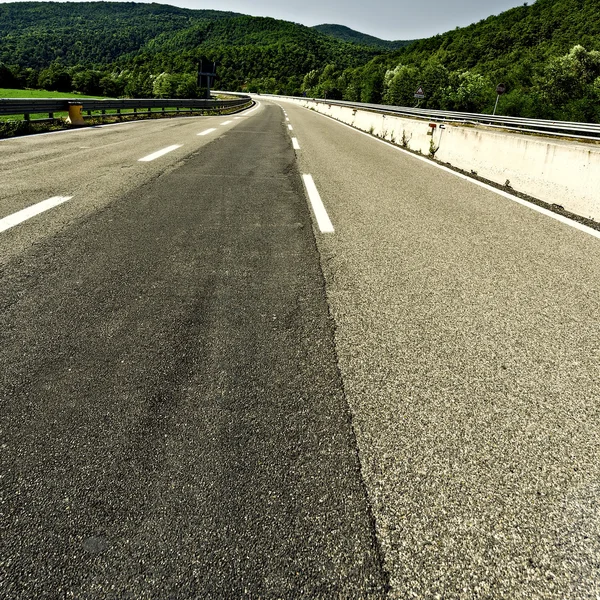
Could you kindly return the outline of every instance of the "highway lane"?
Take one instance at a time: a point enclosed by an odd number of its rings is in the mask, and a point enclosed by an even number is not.
[[[0,360],[3,366],[0,421],[1,501],[0,595],[11,597],[239,597],[380,597],[390,583],[393,598],[595,598],[600,592],[598,300],[599,241],[292,104],[262,101],[265,107],[223,127],[224,118],[152,122],[130,128],[135,141],[116,135],[120,127],[11,141],[21,158],[1,144],[1,218],[40,199],[32,169],[45,196],[73,194],[72,200],[0,235]],[[312,230],[301,174],[311,174],[335,231]],[[182,145],[148,164],[138,161],[164,147]],[[71,167],[83,151],[90,179]]]
[[[0,530],[0,596],[8,598],[93,598],[382,597],[387,585],[359,464],[355,438],[338,368],[323,278],[302,183],[280,109],[270,105],[221,129],[217,118],[128,124],[126,137],[119,134],[120,127],[2,142],[2,217],[44,197],[68,193],[74,199],[0,234]],[[174,144],[184,145],[152,162],[140,163],[139,158]],[[205,128],[218,131],[198,137]]]
[[[245,119],[251,118],[254,113],[238,115],[138,121],[10,139],[0,140],[0,219],[54,196],[69,196],[72,200],[40,221],[44,226],[10,231],[0,239],[0,260],[5,260],[26,248],[32,243],[57,233],[63,226],[104,207],[147,182],[160,176]],[[149,163],[138,161],[157,151],[175,145],[182,146]],[[207,136],[197,135],[214,128]]]
[[[296,105],[281,101],[301,150],[297,151],[301,173],[311,173],[336,232],[322,234],[315,228],[331,308],[336,324],[336,350],[359,446],[361,463],[394,598],[597,598],[600,593],[600,303],[600,241]]]

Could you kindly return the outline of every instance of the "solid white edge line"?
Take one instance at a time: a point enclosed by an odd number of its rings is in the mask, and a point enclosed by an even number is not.
[[[302,176],[309,199],[319,228],[322,233],[333,233],[334,229],[315,184],[313,178],[310,174],[303,174]]]
[[[296,150],[300,150],[300,146],[298,142],[297,138],[293,137],[292,140],[292,144],[294,149]]]
[[[19,224],[39,214],[57,206],[73,198],[72,196],[66,197],[56,196],[40,202],[36,204],[21,210],[6,217],[0,219],[0,233]]]
[[[384,144],[392,149],[403,153],[413,158],[423,162],[469,182],[537,212],[594,237],[600,240],[600,231],[596,230],[585,225],[515,196],[509,193],[455,171],[449,168],[434,162],[422,156],[416,155],[409,151],[398,147],[387,141],[383,140],[324,114],[312,110],[311,112],[352,130],[353,131],[368,137],[373,140]]]
[[[209,134],[217,130],[216,128],[211,128],[197,134],[199,136],[204,136]]]
[[[257,110],[261,107],[261,103],[257,101],[257,106],[256,106],[248,111],[249,112],[242,113],[242,116],[247,116],[250,114],[251,114]]]
[[[154,153],[139,159],[138,158],[138,162],[148,162],[156,159],[183,146],[180,143],[179,145],[173,145],[158,151]]]

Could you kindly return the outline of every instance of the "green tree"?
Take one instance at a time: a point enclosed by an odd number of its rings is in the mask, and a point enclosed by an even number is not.
[[[68,92],[72,90],[72,83],[71,76],[65,68],[59,63],[54,63],[54,64],[40,72],[38,79],[38,85],[43,89],[61,92]]]
[[[420,72],[416,67],[402,64],[399,64],[393,69],[386,72],[384,82],[385,93],[384,94],[384,102],[389,105],[406,106],[413,106],[415,102],[414,94],[420,84]]]
[[[451,77],[451,85],[447,87],[442,96],[442,101],[451,105],[447,108],[458,111],[479,113],[491,108],[496,97],[495,90],[489,79],[480,74],[469,71],[459,73],[453,73]]]

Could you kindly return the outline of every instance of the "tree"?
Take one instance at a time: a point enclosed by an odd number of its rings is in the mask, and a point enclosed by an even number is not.
[[[72,77],[72,88],[75,90],[88,95],[100,95],[102,91],[100,81],[102,75],[100,71],[90,70],[85,69],[74,73]]]
[[[387,71],[385,75],[384,82],[385,91],[384,96],[384,102],[389,105],[406,106],[410,106],[414,105],[414,94],[420,83],[420,75],[419,71],[416,67],[400,64],[392,70]]]
[[[449,87],[447,87],[442,96],[443,101],[449,103],[452,110],[479,113],[490,107],[492,100],[496,97],[495,90],[489,79],[479,74],[468,71],[452,74],[451,81],[454,80]]]
[[[61,92],[68,92],[72,90],[72,83],[71,76],[63,66],[59,63],[54,63],[49,67],[42,70],[39,75],[38,84],[42,89]]]
[[[18,87],[18,82],[12,71],[7,67],[4,63],[0,62],[0,88],[14,88]]]

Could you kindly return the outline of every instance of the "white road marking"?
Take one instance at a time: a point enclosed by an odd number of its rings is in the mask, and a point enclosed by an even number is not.
[[[138,159],[138,162],[148,162],[156,159],[172,151],[182,147],[182,145],[172,145],[140,159]]]
[[[300,150],[300,146],[298,142],[297,138],[293,137],[295,138],[292,138],[292,144],[294,149],[296,150]]]
[[[310,202],[321,233],[333,233],[334,229],[322,201],[311,174],[303,174],[303,179]]]
[[[293,126],[290,124],[288,124],[288,128],[290,131],[293,130]]]
[[[537,212],[594,237],[600,239],[600,231],[587,226],[554,212],[524,200],[507,192],[458,172],[430,160],[425,157],[414,154],[389,142],[357,129],[345,123],[339,121],[321,113],[316,112],[314,113],[368,137],[373,140],[384,144],[392,149],[406,154],[415,159],[419,160],[478,186]]]
[[[286,122],[289,122],[290,121],[289,117],[286,116]]]
[[[251,114],[257,110],[261,107],[261,103],[259,102],[257,102],[257,106],[247,112],[243,113],[243,116],[247,116]]]
[[[6,217],[0,220],[0,233],[35,216],[59,205],[71,199],[73,196],[65,197],[56,196],[40,202]]]
[[[207,135],[217,130],[215,129],[217,128],[210,128],[196,135],[201,136]]]
[[[224,126],[232,123],[232,120],[228,120],[228,121],[221,123],[221,126]]]

